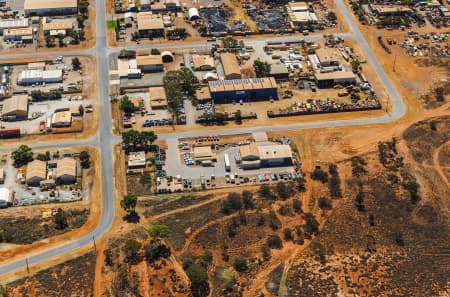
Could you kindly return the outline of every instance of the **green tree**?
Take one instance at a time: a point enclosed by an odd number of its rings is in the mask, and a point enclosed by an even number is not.
[[[311,175],[311,178],[314,180],[318,180],[322,182],[322,183],[326,183],[328,180],[328,173],[319,168],[315,168]]]
[[[358,59],[354,59],[354,61],[353,59],[351,63],[352,69],[352,70],[354,73],[358,73],[359,71],[360,63]]]
[[[266,77],[270,75],[271,67],[271,66],[269,63],[258,60],[255,60],[253,65],[255,72],[255,73],[258,78],[262,77]]]
[[[79,111],[80,116],[83,116],[84,114],[84,108],[82,104],[80,104],[78,109]]]
[[[141,132],[134,130],[130,130],[123,133],[122,134],[122,139],[124,146],[126,152],[139,150],[143,150],[147,151],[148,150],[150,145],[157,139],[157,135],[152,131],[145,131]]]
[[[78,3],[78,8],[80,13],[84,15],[86,15],[88,13],[89,1],[87,0],[79,0]]]
[[[243,205],[245,209],[252,209],[254,208],[253,193],[247,190],[244,190],[242,193],[242,199]]]
[[[318,207],[323,210],[328,210],[332,209],[331,201],[328,198],[324,197],[320,197],[318,200]]]
[[[221,211],[225,214],[230,214],[237,211],[241,209],[243,205],[242,200],[242,198],[240,194],[233,192],[228,194],[227,199],[223,202]]]
[[[235,38],[231,37],[225,37],[227,38],[223,38],[222,41],[223,46],[226,51],[237,52],[237,51],[239,48],[239,43]]]
[[[281,238],[277,235],[271,235],[267,240],[267,244],[270,248],[275,249],[281,249],[283,245],[282,242]]]
[[[72,66],[73,70],[81,70],[81,63],[78,57],[74,57],[73,59],[72,57]]]
[[[55,228],[59,230],[63,230],[67,228],[68,227],[67,216],[65,212],[60,208],[58,208],[56,213],[53,218],[54,224],[55,224]]]
[[[91,163],[90,162],[90,156],[88,152],[86,151],[82,151],[80,154],[79,159],[80,157],[80,163],[82,168],[85,169],[89,168]]]
[[[284,200],[292,196],[295,192],[295,191],[294,187],[292,183],[286,183],[282,181],[279,181],[276,186],[276,192],[280,199]]]
[[[275,200],[276,197],[271,188],[268,184],[262,184],[260,187],[258,192],[261,198],[268,200]]]
[[[123,96],[120,102],[120,109],[126,113],[132,113],[135,109],[135,107],[131,100],[130,100],[128,96],[124,95],[126,96]]]
[[[18,149],[12,152],[12,158],[14,161],[14,165],[15,167],[19,167],[25,165],[31,161],[33,160],[33,152],[31,148],[26,145],[20,145]]]
[[[194,263],[187,268],[186,273],[189,278],[191,284],[190,285],[191,292],[194,297],[203,297],[208,295],[210,288],[209,290],[208,276],[206,268],[198,264]]]
[[[136,207],[138,198],[137,195],[131,193],[124,196],[120,203],[121,207],[126,211],[130,213],[130,212],[134,212]]]
[[[167,237],[169,233],[169,228],[165,225],[154,225],[149,228],[148,232],[150,236],[156,239],[159,239]]]

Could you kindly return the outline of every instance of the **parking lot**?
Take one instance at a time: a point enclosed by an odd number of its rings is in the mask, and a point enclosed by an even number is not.
[[[281,180],[293,180],[298,174],[294,165],[288,166],[243,170],[236,164],[235,159],[239,154],[239,144],[233,144],[226,145],[215,151],[217,162],[213,162],[213,166],[205,167],[198,165],[192,153],[185,148],[190,148],[187,143],[179,142],[175,139],[169,139],[168,144],[167,156],[173,156],[166,159],[164,175],[169,179],[159,179],[158,189],[164,189],[169,188],[173,191],[182,189],[186,190],[202,187],[202,179],[205,187],[225,187],[246,184],[256,184],[266,182],[275,182]],[[225,154],[229,154],[230,164],[230,169],[228,172],[225,167]],[[243,142],[240,144],[245,144],[248,142]],[[266,143],[271,145],[271,142]]]

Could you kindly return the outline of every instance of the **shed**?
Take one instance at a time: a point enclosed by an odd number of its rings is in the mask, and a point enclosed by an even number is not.
[[[188,12],[189,21],[194,21],[200,19],[200,15],[198,9],[194,7],[193,7],[189,9]]]
[[[33,160],[32,162],[28,163],[27,167],[26,176],[26,181],[27,185],[32,186],[39,186],[41,181],[46,179],[47,177],[47,166],[46,162],[38,160]]]
[[[137,68],[141,69],[141,71],[145,73],[156,72],[161,72],[164,70],[162,56],[160,55],[150,55],[146,56],[137,56],[136,58]]]
[[[165,51],[161,53],[161,55],[163,63],[169,63],[174,61],[174,57],[172,53],[169,51]]]
[[[57,161],[57,165],[54,176],[54,179],[59,181],[59,183],[64,184],[72,184],[76,182],[77,172],[77,161],[73,158],[67,158],[69,157],[58,160]]]
[[[28,95],[23,94],[21,95],[16,95],[10,98],[3,101],[2,104],[3,105],[1,114],[3,120],[22,120],[28,118]]]
[[[195,160],[202,160],[200,161],[207,160],[211,160],[215,158],[215,154],[212,151],[211,146],[195,146],[194,149],[193,153]]]

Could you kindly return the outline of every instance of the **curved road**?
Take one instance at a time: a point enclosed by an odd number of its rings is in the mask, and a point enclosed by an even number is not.
[[[97,61],[99,108],[99,128],[95,136],[81,141],[68,141],[32,145],[33,148],[54,148],[68,146],[89,145],[97,148],[101,157],[102,203],[102,212],[99,224],[92,233],[59,246],[4,264],[0,266],[0,275],[26,267],[26,257],[30,265],[38,263],[91,244],[93,237],[98,238],[108,231],[112,225],[115,211],[114,198],[114,173],[112,153],[113,145],[119,143],[120,139],[112,134],[112,123],[109,102],[108,56],[121,50],[117,48],[108,48],[106,34],[106,16],[104,0],[96,0],[96,46],[86,50],[64,52],[64,55],[92,55],[96,57]],[[405,114],[406,108],[401,98],[359,30],[342,0],[333,0],[342,14],[352,33],[335,34],[342,37],[352,37],[359,43],[366,58],[374,68],[392,101],[394,111],[389,115],[385,115],[377,118],[313,122],[298,123],[289,125],[278,125],[249,128],[239,128],[214,130],[214,134],[228,135],[245,132],[295,130],[306,128],[315,128],[343,126],[353,126],[392,122],[400,118]],[[139,46],[132,46],[131,49],[161,48],[175,48],[180,49],[184,48],[205,47],[205,43],[197,42],[171,45],[163,44]],[[174,133],[158,135],[160,139],[171,140],[181,137],[190,137],[204,135],[205,131]],[[28,53],[22,54],[1,55],[0,59],[53,56],[59,53]],[[308,37],[292,36],[283,36],[272,38],[272,40],[283,41],[289,41],[302,39],[313,40],[321,39],[322,35],[313,35]],[[258,39],[250,39],[245,42],[250,45],[260,44],[266,42],[264,36]],[[0,151],[10,151],[11,147],[1,147]]]

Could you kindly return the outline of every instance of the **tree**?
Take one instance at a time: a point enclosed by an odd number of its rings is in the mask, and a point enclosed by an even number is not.
[[[140,252],[142,245],[140,242],[133,239],[128,239],[125,243],[123,250],[125,254],[126,258],[127,261],[131,264],[136,264],[140,262],[141,261],[141,257]]]
[[[193,263],[187,268],[186,273],[191,283],[190,286],[191,292],[194,297],[203,297],[209,295],[209,289],[208,276],[206,268],[196,263]]]
[[[81,70],[81,63],[78,57],[74,57],[73,59],[72,57],[72,66],[73,70]]]
[[[133,194],[128,194],[124,196],[120,203],[121,207],[126,211],[130,213],[130,212],[134,212],[136,207],[138,198],[137,195]]]
[[[318,200],[318,207],[323,210],[328,210],[332,209],[331,201],[327,198],[323,197],[320,197]]]
[[[247,263],[247,259],[243,257],[239,257],[234,259],[233,266],[235,270],[241,273],[247,271],[248,267]]]
[[[223,202],[222,207],[222,212],[227,215],[237,211],[241,209],[243,205],[241,195],[235,192],[233,192],[228,194],[227,199]]]
[[[227,38],[223,38],[222,41],[223,46],[226,51],[237,52],[237,51],[239,48],[239,43],[235,38],[231,37],[225,37]]]
[[[302,211],[302,204],[301,200],[297,199],[293,199],[293,208],[296,213],[301,213]]]
[[[304,229],[305,233],[310,234],[318,234],[319,230],[319,224],[314,215],[310,213],[305,213],[305,218],[306,224],[305,222]]]
[[[234,114],[234,116],[236,124],[242,124],[242,113],[240,109],[238,109]]]
[[[277,235],[271,235],[267,240],[267,244],[270,248],[275,249],[281,249],[283,245],[282,242],[281,238]]]
[[[89,1],[87,0],[79,0],[78,5],[79,11],[81,14],[86,15],[88,12]]]
[[[159,50],[155,48],[153,48],[150,50],[150,54],[153,55],[160,55],[161,54]]]
[[[67,216],[65,212],[60,208],[58,208],[56,214],[55,214],[53,219],[55,226],[55,228],[59,230],[63,230],[68,227]]]
[[[84,169],[88,169],[90,166],[91,165],[90,160],[90,156],[88,152],[87,151],[84,151],[80,152],[80,157],[79,155],[81,167]]]
[[[356,73],[359,71],[360,63],[358,59],[355,59],[351,61],[352,70],[355,74]]]
[[[158,241],[157,241],[144,246],[145,256],[148,262],[151,263],[161,258],[166,258],[170,257],[171,253],[171,251],[169,247],[162,243]]]
[[[105,249],[103,253],[105,258],[105,264],[108,266],[113,266],[114,264],[113,258],[113,254],[111,250],[109,249]]]
[[[276,197],[269,185],[265,184],[262,184],[260,187],[258,192],[261,197],[267,200],[275,200]]]
[[[150,236],[156,239],[159,239],[167,237],[169,233],[169,228],[165,225],[154,225],[149,228],[148,232]]]
[[[126,153],[127,152],[141,150],[147,151],[152,143],[157,140],[157,135],[152,131],[145,131],[141,132],[134,130],[130,130],[122,133],[122,138]]]
[[[295,190],[292,184],[290,183],[286,183],[282,181],[279,181],[276,186],[276,191],[278,196],[283,200],[284,200],[292,196],[295,192]]]
[[[47,154],[39,153],[36,158],[38,160],[43,161],[47,161],[49,160],[49,156],[45,155]]]
[[[445,100],[445,92],[443,87],[436,87],[434,91],[435,91],[436,100],[440,102],[446,101]]]
[[[27,164],[33,160],[33,152],[31,148],[26,145],[20,145],[18,149],[12,152],[12,158],[14,161],[14,167],[19,167]]]
[[[284,238],[286,241],[290,241],[294,239],[293,233],[292,230],[293,229],[287,228],[285,229],[284,230]]]
[[[359,212],[360,211],[365,211],[364,198],[363,192],[361,191],[359,191],[355,199],[355,205]]]
[[[255,60],[253,64],[254,69],[257,77],[259,78],[261,77],[265,77],[269,76],[271,70],[271,66],[269,63],[258,60]]]
[[[315,168],[313,172],[311,174],[311,178],[314,180],[318,180],[322,182],[322,183],[326,183],[328,180],[328,173],[319,168]]]
[[[123,112],[128,113],[132,113],[135,109],[135,107],[131,100],[130,100],[128,96],[124,95],[126,96],[123,96],[120,102],[120,108]]]
[[[247,190],[244,190],[242,193],[242,199],[243,205],[245,209],[252,209],[254,208],[253,193]]]
[[[79,111],[80,116],[83,116],[84,114],[84,108],[82,104],[80,104],[78,109]]]
[[[6,290],[3,286],[3,285],[0,284],[0,297],[6,297],[8,296]]]

